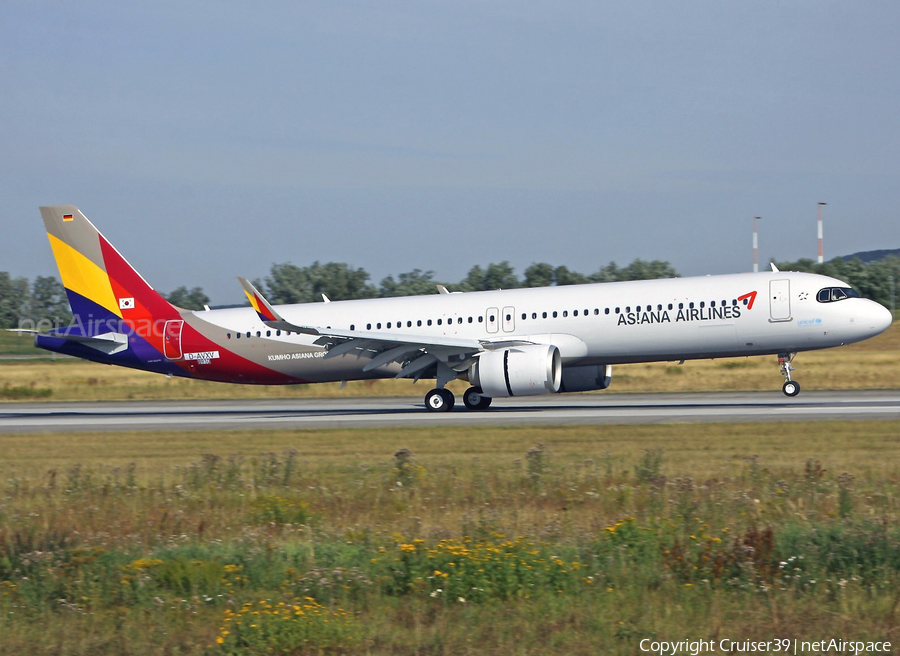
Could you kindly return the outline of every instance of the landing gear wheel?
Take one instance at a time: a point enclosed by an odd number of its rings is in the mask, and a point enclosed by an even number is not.
[[[791,397],[797,396],[800,391],[800,384],[795,381],[789,381],[784,383],[783,388],[783,392],[786,396]]]
[[[443,389],[433,389],[425,395],[425,404],[428,411],[433,412],[447,412],[451,411],[455,404],[455,397],[449,390]]]
[[[782,389],[784,394],[789,397],[793,397],[799,394],[800,390],[800,384],[792,380],[791,373],[794,369],[792,362],[796,354],[794,353],[778,353],[778,361],[780,365],[780,369],[785,381]]]
[[[466,407],[470,410],[485,410],[491,405],[492,397],[484,396],[480,387],[471,387],[464,393],[463,400]]]

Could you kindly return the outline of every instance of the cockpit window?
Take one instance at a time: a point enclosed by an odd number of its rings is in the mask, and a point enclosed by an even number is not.
[[[831,288],[824,288],[819,291],[817,295],[817,300],[822,303],[839,301],[848,298],[859,298],[860,296],[858,292],[851,288],[848,287],[844,288],[835,287]]]

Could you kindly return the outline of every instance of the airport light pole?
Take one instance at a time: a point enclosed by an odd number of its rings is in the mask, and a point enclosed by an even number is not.
[[[823,222],[822,207],[828,204],[824,202],[818,202],[818,263],[821,264],[824,262],[823,244]]]
[[[753,272],[757,274],[759,270],[758,261],[758,231],[757,222],[761,217],[757,216],[753,216]]]

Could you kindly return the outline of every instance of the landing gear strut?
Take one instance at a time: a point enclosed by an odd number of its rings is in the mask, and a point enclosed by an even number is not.
[[[492,397],[484,396],[481,387],[471,387],[464,394],[463,399],[465,406],[470,410],[485,410],[491,405]]]
[[[799,394],[801,388],[799,383],[792,380],[790,372],[795,369],[791,364],[796,353],[782,353],[778,355],[778,361],[781,366],[781,372],[784,377],[785,381],[782,389],[784,394],[789,397],[793,397]]]
[[[425,399],[425,405],[427,410],[431,412],[448,412],[452,410],[455,404],[455,397],[448,389],[433,389],[426,394]]]

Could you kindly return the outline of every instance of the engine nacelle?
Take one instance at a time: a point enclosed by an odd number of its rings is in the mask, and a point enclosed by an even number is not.
[[[582,366],[563,367],[562,374],[560,392],[576,392],[608,389],[611,382],[612,374],[612,365],[586,365]]]
[[[536,395],[555,393],[560,390],[562,371],[559,349],[555,346],[547,344],[516,347],[483,353],[469,372],[469,380],[474,385],[480,387],[485,396],[497,398],[502,397]]]

